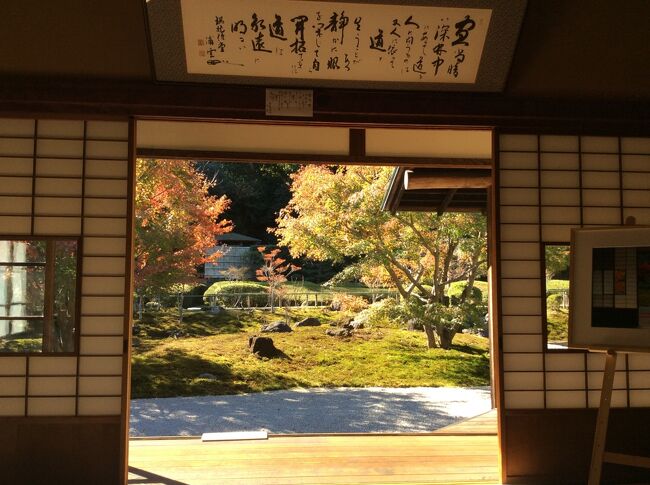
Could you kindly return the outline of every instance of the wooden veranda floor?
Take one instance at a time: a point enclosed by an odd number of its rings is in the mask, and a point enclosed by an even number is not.
[[[496,413],[489,413],[471,420],[443,429],[440,433],[407,435],[312,435],[270,436],[268,440],[216,442],[203,443],[198,439],[137,439],[130,442],[129,484],[199,485],[204,484],[235,485],[324,484],[437,484],[498,483]],[[454,427],[462,434],[454,436]]]

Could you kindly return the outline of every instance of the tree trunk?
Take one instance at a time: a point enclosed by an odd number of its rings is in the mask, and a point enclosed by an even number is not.
[[[443,349],[448,350],[451,348],[453,339],[458,331],[458,328],[455,326],[451,328],[444,325],[436,325],[436,332],[440,340],[440,347]]]
[[[435,332],[431,323],[427,322],[423,322],[423,326],[427,337],[427,345],[428,349],[438,348],[438,342],[437,344]]]

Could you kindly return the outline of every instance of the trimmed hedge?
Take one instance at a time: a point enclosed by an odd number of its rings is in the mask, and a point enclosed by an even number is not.
[[[234,306],[238,304],[240,298],[239,294],[244,293],[253,293],[255,294],[245,296],[246,300],[250,297],[251,304],[257,306],[262,306],[267,304],[269,298],[267,290],[267,285],[255,282],[238,282],[223,281],[213,283],[205,292],[203,295],[204,302],[210,305],[211,297],[215,297],[217,303],[222,306]]]

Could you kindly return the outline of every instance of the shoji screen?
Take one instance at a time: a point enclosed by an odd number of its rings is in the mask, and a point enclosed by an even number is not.
[[[0,355],[0,416],[118,416],[121,412],[123,339],[127,261],[127,231],[129,132],[128,122],[14,119],[0,119],[0,236],[48,236],[81,237],[81,295],[78,356],[41,356],[34,354],[19,356]]]
[[[529,135],[504,135],[499,138],[499,178],[501,281],[501,309],[502,313],[504,392],[506,409],[583,408],[598,406],[604,365],[604,355],[572,351],[545,352],[543,348],[543,307],[545,300],[542,288],[543,243],[570,243],[570,229],[574,227],[622,224],[628,216],[635,216],[637,224],[650,224],[650,138]],[[612,404],[617,407],[650,407],[650,355],[631,354],[619,359]]]

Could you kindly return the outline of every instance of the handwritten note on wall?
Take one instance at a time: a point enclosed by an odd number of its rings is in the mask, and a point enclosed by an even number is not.
[[[491,9],[478,9],[282,0],[181,0],[187,73],[240,76],[337,80],[442,83],[475,83],[491,15]]]

